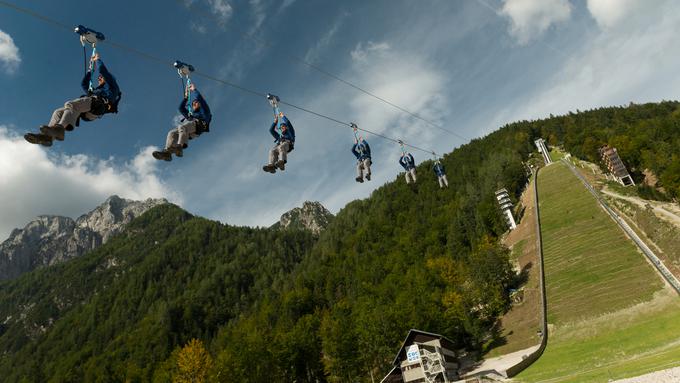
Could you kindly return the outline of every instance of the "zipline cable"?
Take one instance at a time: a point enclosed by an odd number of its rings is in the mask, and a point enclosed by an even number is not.
[[[281,51],[282,55],[286,57],[291,61],[300,63],[322,74],[357,90],[388,105],[398,110],[424,122],[428,125],[455,136],[466,142],[471,140],[455,132],[441,126],[382,97],[334,74],[302,58]],[[275,48],[275,45],[264,40],[256,37],[252,33],[248,33],[228,23],[228,27],[236,31],[244,37],[252,40],[257,43],[267,47]],[[217,18],[213,13],[202,11],[196,8],[193,8],[184,1],[178,0],[177,1],[191,11],[205,14],[212,18]]]
[[[160,64],[164,66],[174,66],[170,62],[158,57],[128,46],[108,40],[100,42],[103,44],[108,44],[113,47],[139,56],[146,59]],[[73,28],[63,23],[25,8],[20,7],[2,0],[0,0],[1,5],[49,23],[71,32]],[[199,71],[194,71],[195,75],[208,79],[259,97],[266,97],[267,93],[262,93]],[[316,116],[348,127],[353,128],[352,124],[334,118],[285,101],[279,101],[279,103]],[[407,143],[402,140],[393,138],[380,133],[374,132],[364,128],[357,128],[359,130],[398,144],[402,144],[409,147],[429,154],[434,152],[434,151],[421,148],[421,147]]]

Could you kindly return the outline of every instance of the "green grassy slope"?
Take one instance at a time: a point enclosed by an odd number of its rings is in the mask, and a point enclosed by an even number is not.
[[[651,298],[653,293],[662,287],[662,282],[633,244],[599,206],[577,178],[576,179],[563,164],[559,163],[543,169],[539,178],[540,206],[549,312],[548,323],[560,324],[617,310]]]
[[[664,288],[663,283],[643,257],[611,219],[600,208],[578,179],[563,164],[559,163],[541,170],[539,177],[539,192],[547,292],[549,331],[548,347],[540,359],[517,377],[518,381],[535,382],[542,381],[567,382],[605,381],[610,378],[618,378],[637,375],[673,364],[680,359],[680,302],[677,295]]]

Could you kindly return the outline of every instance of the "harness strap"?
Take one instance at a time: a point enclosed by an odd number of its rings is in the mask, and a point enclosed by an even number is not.
[[[94,88],[93,85],[93,81],[92,76],[94,76],[94,70],[96,69],[96,65],[93,59],[92,61],[92,59],[96,54],[96,43],[93,43],[92,46],[93,48],[90,63],[89,69],[90,73],[90,77],[88,91],[92,92]]]
[[[189,76],[187,73],[186,78],[186,86],[185,91],[187,95],[187,107],[188,113],[190,117],[193,117],[192,101],[191,96],[191,89],[190,91],[191,81]]]

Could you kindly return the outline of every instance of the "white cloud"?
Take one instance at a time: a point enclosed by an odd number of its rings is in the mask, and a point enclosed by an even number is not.
[[[500,14],[510,18],[510,32],[517,40],[520,44],[524,45],[536,38],[547,30],[551,25],[569,20],[572,10],[572,6],[568,0],[503,0],[504,2]]]
[[[280,12],[284,10],[292,5],[297,1],[295,0],[284,0],[280,6],[278,12]]]
[[[680,65],[680,55],[676,54],[678,29],[680,22],[680,11],[675,0],[668,0],[635,15],[635,21],[624,29],[602,32],[592,38],[559,67],[555,69],[555,75],[546,80],[532,93],[526,94],[519,102],[510,102],[494,121],[494,126],[521,119],[545,118],[550,114],[562,114],[569,111],[582,110],[611,105],[624,105],[630,102],[641,102],[660,101],[666,99],[677,99],[677,90],[680,86],[680,79],[677,75],[677,69]]]
[[[655,0],[649,3],[639,0],[587,0],[587,7],[593,17],[602,28],[611,28],[617,25],[633,14],[634,11],[639,7],[644,5],[649,6],[659,2]]]
[[[0,62],[7,73],[11,74],[15,72],[21,62],[21,58],[19,54],[19,49],[14,43],[12,37],[8,34],[0,30]]]
[[[355,49],[350,52],[351,57],[354,62],[366,62],[370,55],[379,56],[383,56],[390,49],[390,45],[386,42],[375,43],[372,41],[368,41],[364,46],[364,42],[360,42],[356,45]]]
[[[267,16],[265,7],[261,0],[250,0],[249,2],[253,16],[254,20],[249,30],[249,35],[257,31],[266,19]]]
[[[211,7],[212,11],[218,18],[221,23],[225,23],[229,20],[233,13],[233,8],[229,3],[224,0],[208,0]]]
[[[0,218],[0,238],[6,238],[11,230],[16,227],[21,227],[38,215],[49,214],[76,217],[94,208],[111,195],[116,194],[122,197],[137,200],[149,198],[166,198],[176,203],[182,204],[181,196],[169,189],[157,175],[157,162],[151,155],[153,147],[144,148],[130,161],[120,165],[114,164],[114,159],[102,160],[89,157],[85,155],[54,155],[54,149],[45,150],[41,147],[29,144],[21,137],[14,134],[6,127],[0,125]]]
[[[304,60],[311,63],[317,60],[324,49],[326,49],[332,42],[337,33],[340,29],[343,23],[345,18],[350,14],[347,13],[342,13],[335,21],[325,34],[321,37],[313,47],[309,49],[305,55]]]
[[[192,21],[190,25],[190,29],[200,34],[206,34],[207,32],[207,28],[205,25],[195,22]]]

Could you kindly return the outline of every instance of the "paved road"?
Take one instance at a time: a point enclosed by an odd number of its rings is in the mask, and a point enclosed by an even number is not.
[[[636,244],[666,281],[680,294],[680,282],[666,267],[654,253],[639,237],[630,227],[630,226],[613,211],[601,197],[600,195],[576,169],[569,161],[563,159],[563,161],[569,168],[582,182],[585,186],[597,200],[603,208],[610,216]]]

